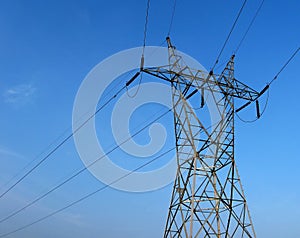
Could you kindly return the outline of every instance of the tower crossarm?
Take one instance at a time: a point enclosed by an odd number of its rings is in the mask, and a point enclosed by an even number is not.
[[[234,78],[232,83],[228,84],[230,83],[223,82],[219,80],[218,81],[217,83],[220,89],[224,94],[226,88],[227,90],[228,88],[232,89],[232,95],[230,95],[237,98],[246,99],[244,100],[254,101],[260,96],[260,92],[257,91],[245,84]]]
[[[227,79],[227,75],[221,74],[222,75],[213,74],[212,72],[208,73],[204,71],[200,70],[196,70],[189,68],[183,68],[181,71],[177,72],[171,69],[169,65],[164,66],[156,67],[151,67],[142,69],[142,72],[146,73],[172,83],[177,77],[186,79],[184,80],[180,80],[181,83],[188,85],[195,90],[204,89],[216,92],[222,93],[227,96],[229,91],[230,95],[231,96],[249,101],[251,102],[257,100],[262,94],[264,90],[261,92],[259,92],[247,85],[234,78],[230,83]]]

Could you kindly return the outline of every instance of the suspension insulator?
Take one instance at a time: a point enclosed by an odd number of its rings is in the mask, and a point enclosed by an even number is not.
[[[204,94],[204,88],[201,88],[201,103],[200,107],[203,108],[205,103]]]
[[[256,100],[256,108],[257,118],[260,118],[261,114],[260,113],[259,102],[260,101]]]
[[[198,90],[196,89],[190,93],[186,98],[186,100],[193,96],[196,92],[197,93]]]
[[[127,82],[126,83],[126,87],[127,87],[139,76],[140,72],[138,72]]]
[[[241,108],[236,109],[236,112],[238,112],[245,108],[246,107],[251,104],[251,101],[248,101],[247,103],[240,107]]]
[[[185,99],[187,100],[188,99],[192,96],[197,92],[199,91],[196,89],[195,90],[188,95],[187,95]]]
[[[260,96],[266,92],[269,87],[269,83],[268,85],[266,85],[264,89],[259,93],[259,97]]]

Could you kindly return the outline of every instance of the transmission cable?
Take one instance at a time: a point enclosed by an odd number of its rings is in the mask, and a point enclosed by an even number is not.
[[[138,94],[141,84],[143,78],[143,74],[142,70],[144,66],[144,58],[146,43],[147,36],[148,24],[149,13],[150,5],[150,0],[147,0],[146,13],[145,18],[144,31],[143,38],[143,42],[142,53],[140,63],[140,70],[139,75],[140,77],[137,88],[133,95],[130,95],[128,91],[128,89],[126,86],[126,92],[128,97],[133,98]]]
[[[48,151],[50,150],[50,148],[60,141],[67,132],[71,129],[72,129],[72,126],[70,126],[64,130],[61,134],[50,143],[38,154],[29,162],[22,168],[11,177],[6,183],[1,186],[0,190],[5,187],[18,177],[24,171],[31,165],[39,159],[44,154]],[[111,90],[110,89],[104,97],[104,99],[115,89],[120,85],[116,85]],[[127,77],[133,71],[129,71],[124,77]],[[87,114],[86,112],[85,116]],[[83,114],[82,117],[84,116]],[[3,195],[4,197],[4,194]]]
[[[248,26],[248,27],[239,43],[235,51],[234,50],[234,54],[237,54],[238,51],[245,39],[249,31],[257,17],[263,5],[265,0],[262,0],[257,10],[250,23]]]
[[[105,157],[110,154],[117,149],[122,145],[126,143],[134,137],[141,133],[143,131],[148,127],[158,120],[162,118],[175,108],[175,106],[172,107],[165,111],[157,117],[156,117],[134,133],[129,137],[124,140],[118,145],[115,146],[103,155],[92,162],[85,167],[79,170],[72,175],[61,182],[57,185],[52,188],[29,203],[23,207],[11,213],[11,214],[0,220],[0,224],[1,223],[15,216],[21,212],[39,201],[58,189],[82,173]],[[148,121],[150,120],[145,120]]]
[[[0,199],[4,196],[22,181],[36,169],[44,162],[56,151],[64,144],[77,132],[85,125],[100,111],[112,101],[121,91],[129,86],[129,83],[125,83],[127,84],[123,87],[113,96],[102,106],[77,128],[60,143],[53,149],[41,160],[33,167],[20,178],[12,185],[0,195]],[[150,0],[148,0],[147,3],[146,15],[144,31],[143,50],[141,62],[141,67],[143,67],[145,45],[146,45],[147,28],[148,22],[149,9],[150,5]],[[137,74],[131,79],[136,78]],[[139,85],[141,82],[142,77],[139,82]],[[12,177],[14,178],[18,175],[16,175]]]
[[[129,176],[133,173],[143,168],[157,160],[163,156],[169,153],[175,149],[175,147],[173,147],[149,161],[140,166],[135,169],[130,171],[126,174],[120,177],[98,189],[94,191],[67,205],[51,213],[32,222],[19,228],[7,233],[0,235],[1,238],[13,234],[17,232],[25,229],[40,222],[49,218],[73,206],[81,202],[98,193],[104,190],[114,184]]]
[[[177,0],[174,0],[172,12],[171,17],[169,28],[167,36],[169,37],[172,29],[174,17],[176,8]]]
[[[144,52],[146,44],[147,33],[148,25],[149,12],[150,4],[150,0],[147,0],[146,14],[145,19],[144,30],[143,45],[142,57],[144,56]]]
[[[36,169],[44,162],[51,157],[52,153],[53,154],[61,147],[76,133],[83,127],[98,113],[103,109],[112,101],[118,96],[118,94],[126,88],[128,83],[124,86],[118,91],[106,102],[99,108],[96,111],[96,112],[91,115],[81,124],[71,133],[66,137],[53,149],[45,156],[34,166],[28,171],[20,178],[13,184],[0,195],[0,199],[1,198],[4,196],[16,186],[21,182]]]
[[[0,220],[0,224],[1,223],[18,214],[22,211],[31,206],[42,199],[50,194],[79,175],[98,162],[117,149],[122,145],[126,143],[134,137],[141,133],[143,131],[148,127],[158,120],[160,119],[170,112],[173,108],[174,107],[172,107],[148,123],[129,137],[124,140],[118,145],[115,146],[103,155],[92,162],[85,167],[79,170],[69,177],[43,194],[38,197],[23,207],[15,211],[6,217]]]
[[[13,181],[24,171],[31,165],[35,162],[44,154],[62,138],[70,129],[70,127],[69,127],[66,129],[56,138],[49,144],[38,154],[29,162],[23,167],[8,179],[0,188],[1,191],[4,188]]]
[[[245,5],[246,5],[247,0],[244,0],[243,4],[240,9],[236,18],[226,39],[222,47],[216,60],[214,65],[211,70],[213,71],[216,65],[218,64],[220,56],[221,56],[230,37],[236,25],[243,10]]]
[[[299,51],[300,49],[300,48],[299,46],[297,50],[296,48],[296,50],[292,55],[282,67],[275,76],[268,84],[269,85],[271,85],[278,77],[281,73],[287,66],[296,55]]]
[[[139,134],[149,126],[159,119],[160,119],[173,110],[175,106],[173,106],[173,107],[167,110],[163,113],[157,117],[145,126],[136,132],[130,137],[124,140],[121,144],[116,146],[109,151],[107,153],[91,163],[68,178],[42,195],[32,201],[23,207],[17,210],[1,220],[0,219],[0,223],[1,223],[15,216],[29,207],[36,203],[68,182],[79,175],[80,174],[93,165],[98,162],[106,156],[108,155],[132,138]],[[78,201],[67,206],[57,211],[52,214],[48,215],[41,219],[14,231],[13,232],[13,233],[28,227],[53,215],[65,209],[74,205],[79,202],[79,199]],[[176,148],[174,147],[156,158],[147,163],[141,167],[139,167],[139,169],[143,167],[157,159],[168,153],[172,150]],[[214,127],[217,123],[213,123],[215,124],[210,125],[207,129]],[[13,234],[11,233],[7,233],[7,234],[0,236],[1,237],[8,236],[6,235]],[[116,181],[108,185],[109,186],[116,182],[118,181]],[[96,193],[97,193],[98,189],[97,191],[92,193],[92,195]],[[80,199],[80,201],[81,201],[85,199],[84,197],[84,199]],[[137,170],[133,170],[133,172],[135,171]]]

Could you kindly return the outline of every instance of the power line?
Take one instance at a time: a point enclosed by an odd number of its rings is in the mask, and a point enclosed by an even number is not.
[[[242,38],[239,43],[234,53],[235,54],[237,53],[240,47],[244,41],[249,31],[258,15],[262,7],[265,0],[262,0],[257,10],[250,23],[248,26],[248,27]]]
[[[128,90],[127,90],[127,94],[130,98],[134,98],[138,93],[140,88],[143,77],[142,78],[143,72],[141,72],[144,66],[144,56],[146,44],[147,33],[148,25],[149,12],[150,4],[150,0],[147,0],[146,12],[144,28],[143,43],[142,53],[140,62],[140,72],[136,75],[139,76],[140,76],[140,81],[139,79],[138,87],[136,91],[133,95],[129,95]],[[127,85],[126,88],[127,89]]]
[[[6,217],[0,220],[0,224],[1,223],[13,217],[21,212],[34,204],[47,196],[73,179],[101,160],[111,153],[117,149],[122,145],[126,143],[131,139],[139,134],[148,127],[155,122],[163,117],[170,112],[173,108],[170,108],[160,115],[148,123],[129,137],[123,141],[118,145],[115,146],[110,150],[102,156],[98,158],[94,161],[89,164],[85,167],[79,170],[69,177],[43,194],[38,197],[23,207],[15,211]]]
[[[120,144],[116,146],[109,151],[107,153],[91,163],[85,167],[81,169],[71,176],[45,193],[34,200],[25,206],[16,211],[12,213],[8,216],[0,220],[0,224],[1,223],[15,216],[27,208],[31,206],[59,188],[92,166],[103,158],[108,155],[131,139],[133,137],[134,137],[140,133],[144,130],[150,125],[164,116],[172,110],[173,110],[174,106],[173,107],[169,109],[146,125],[140,129],[131,136],[126,139]],[[98,192],[104,189],[105,188],[101,188],[96,191],[91,193],[76,201],[68,205],[63,208],[56,211],[42,218],[27,225],[5,234],[1,236],[0,237],[3,237],[24,229],[28,227],[46,219],[62,211],[93,195]],[[152,161],[155,160],[174,149],[175,148],[173,148],[156,158],[152,160]],[[126,177],[126,175],[119,179],[104,187],[107,187],[125,177]],[[144,165],[139,167],[138,169],[139,169],[145,166],[150,163],[152,162],[150,161]],[[132,173],[137,170],[132,170],[134,171],[129,172],[127,176]],[[213,126],[212,124],[209,128]]]
[[[5,187],[9,184],[16,178],[26,169],[36,161],[44,154],[53,146],[71,129],[72,129],[72,126],[69,126],[55,139],[48,145],[38,154],[29,162],[22,168],[11,177],[5,184],[1,186],[0,190]],[[118,84],[117,84],[109,90],[108,91],[103,97],[103,99],[104,99],[108,98],[108,94],[109,95],[120,85]],[[124,77],[128,77],[132,72],[132,70],[127,72]],[[82,115],[80,119],[87,114],[91,112],[90,111]],[[77,123],[79,120],[79,119],[75,122]]]
[[[142,55],[144,55],[144,52],[146,44],[147,31],[148,25],[149,10],[150,6],[150,0],[147,0],[146,14],[145,19],[144,31],[143,44],[143,50]]]
[[[171,19],[168,32],[167,36],[170,36],[170,33],[172,28],[175,12],[176,8],[177,0],[174,0],[172,12],[171,17]]]
[[[278,77],[281,73],[287,66],[296,55],[299,51],[300,49],[300,48],[299,46],[297,50],[296,48],[296,50],[287,61],[278,72],[275,76],[268,84],[269,85],[271,85]]]
[[[133,137],[137,136],[140,133],[147,128],[147,127],[163,117],[171,111],[172,111],[174,107],[172,107],[157,117],[149,123],[142,128],[140,129],[136,132],[130,137],[123,141],[120,145],[116,146],[109,151],[104,155],[99,158],[80,170],[78,171],[70,177],[65,180],[45,193],[34,200],[28,204],[12,213],[8,216],[0,220],[0,224],[1,223],[15,216],[26,209],[42,199],[62,186],[71,180],[102,159],[124,144]],[[29,225],[27,225],[10,233],[5,234],[1,236],[0,237],[3,237],[24,229],[45,219],[53,215],[54,215],[62,210],[60,210],[55,212],[51,215],[47,215],[47,216]],[[175,147],[160,155],[156,158],[149,162],[148,163],[148,164],[168,153],[175,148]],[[66,206],[63,210],[65,210],[67,208],[74,205],[79,202],[79,201],[75,203],[75,204]],[[218,123],[214,123],[214,124],[208,127],[207,130],[213,127]],[[147,165],[147,163],[141,167],[139,167],[139,169]],[[106,186],[111,186],[114,182]],[[133,170],[133,172],[135,171],[137,170]],[[93,194],[96,193],[95,191]]]
[[[32,201],[23,207],[11,213],[11,214],[0,220],[0,224],[1,223],[15,216],[29,207],[33,205],[50,194],[58,189],[73,179],[78,176],[90,167],[114,151],[122,145],[126,143],[131,139],[139,134],[148,127],[155,122],[163,117],[171,111],[173,110],[174,106],[173,107],[167,110],[163,113],[149,122],[144,126],[129,137],[123,141],[118,145],[117,145],[110,150],[104,155],[100,157],[83,168],[79,170],[72,175],[49,190]],[[145,120],[148,121],[150,120]]]
[[[118,94],[126,88],[126,86],[124,86],[116,93],[105,103],[99,108],[80,125],[70,134],[65,138],[53,149],[35,165],[13,184],[0,195],[0,199],[1,198],[4,196],[16,186],[21,182],[28,176],[44,162],[51,157],[52,153],[53,154],[63,145],[76,133],[83,127],[98,113],[109,104],[112,100],[116,98]]]
[[[63,136],[64,135],[69,131],[71,127],[69,127],[66,129],[55,139],[47,146],[38,154],[28,163],[11,177],[5,184],[1,186],[0,190],[5,187],[13,181],[24,171],[31,165],[36,161],[44,154],[50,149],[50,147],[54,146]]]
[[[216,65],[218,64],[219,60],[220,57],[223,52],[228,41],[235,27],[235,25],[236,25],[241,14],[247,1],[248,0],[244,0],[242,7],[241,7],[235,20],[228,35],[227,36],[227,37],[222,47],[216,60],[214,65],[211,70],[213,71]]]
[[[163,156],[174,150],[175,147],[171,148],[149,161],[140,166],[124,175],[120,177],[108,184],[90,193],[71,203],[47,215],[19,228],[7,233],[0,235],[0,237],[5,237],[12,234],[25,229],[29,227],[55,215],[79,203],[100,192],[104,190],[110,186],[116,183],[129,176],[133,173],[141,169],[157,160]]]

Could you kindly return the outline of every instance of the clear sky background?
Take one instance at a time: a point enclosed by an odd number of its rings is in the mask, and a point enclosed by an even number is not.
[[[46,148],[51,149],[48,145],[59,136],[70,133],[73,103],[79,86],[88,72],[102,60],[118,51],[142,45],[146,1],[122,1],[116,0],[106,1],[78,0],[74,1],[2,0],[0,4],[0,72],[0,192],[4,191],[6,182]],[[272,85],[267,110],[259,121],[249,124],[236,120],[236,159],[252,217],[258,237],[300,237],[299,219],[300,213],[299,201],[300,195],[299,117],[300,59],[299,54]],[[65,237],[141,237],[145,238],[162,237],[170,200],[172,184],[159,190],[146,193],[129,193],[108,188],[83,202],[27,229],[14,234],[9,237]],[[235,74],[237,78],[259,90],[263,88],[276,74],[300,43],[300,3],[296,0],[266,0],[262,9],[236,57]],[[208,69],[212,66],[243,1],[186,1],[178,0],[171,37],[178,49],[192,56]],[[0,200],[0,220],[44,192],[83,165],[71,140],[36,171]],[[102,186],[88,171],[68,184],[10,220],[0,224],[0,235],[37,219]],[[164,41],[169,27],[173,0],[152,0],[150,5],[147,45],[159,45]],[[221,58],[221,63],[227,60],[235,49],[261,1],[255,0],[247,3],[236,28]],[[241,115],[246,119],[255,118],[255,112],[251,107]],[[172,131],[171,125],[167,130]]]

